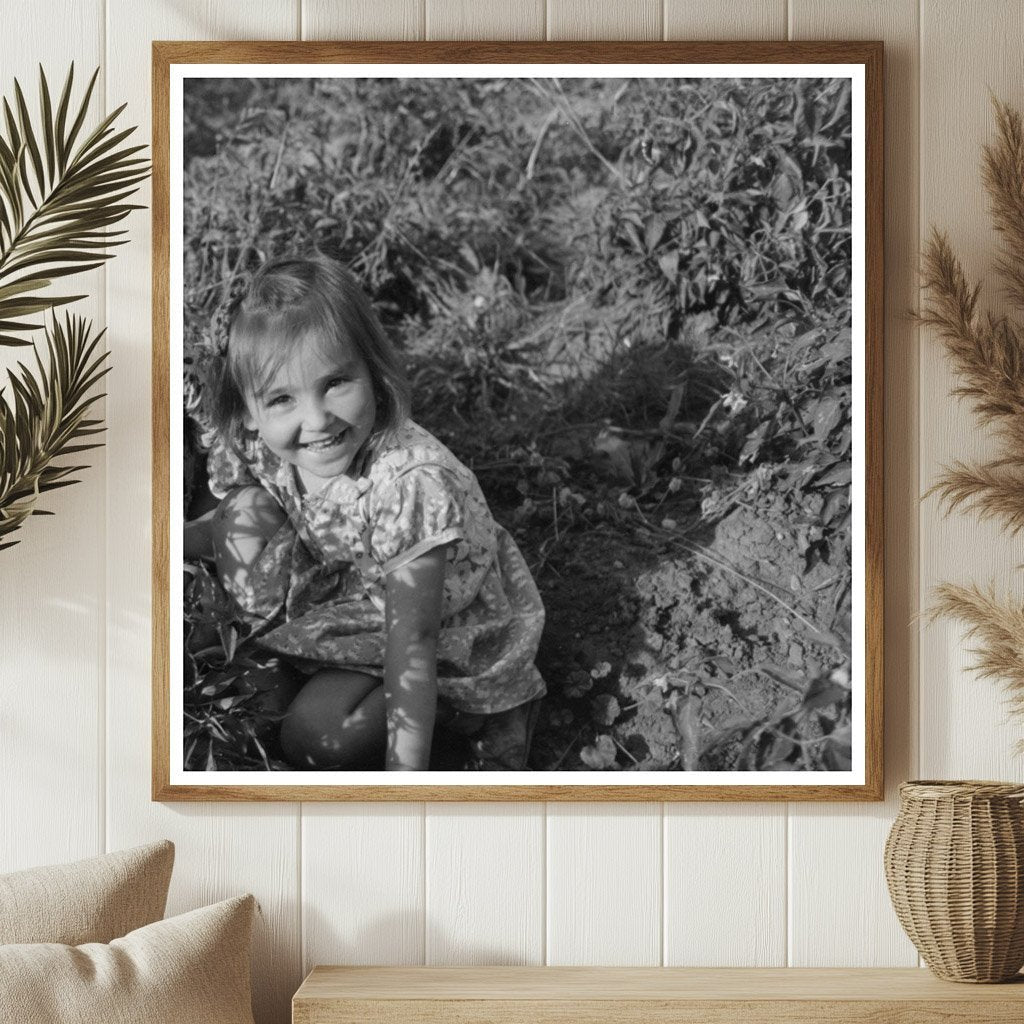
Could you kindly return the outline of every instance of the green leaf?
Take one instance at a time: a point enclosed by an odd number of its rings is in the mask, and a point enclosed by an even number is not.
[[[65,129],[74,76],[74,63],[72,62],[61,93],[54,129],[58,173],[63,173],[66,165]]]
[[[39,66],[40,116],[44,132],[44,145],[46,160],[47,180],[52,182],[55,174],[55,136],[52,115],[52,108],[49,90],[43,70],[42,65]]]
[[[27,106],[19,82],[15,79],[14,84],[20,129],[25,140],[27,152],[30,156],[40,195],[44,194],[46,183],[41,155],[34,134]]]
[[[94,72],[87,87],[86,92],[72,126],[64,140],[64,164],[61,169],[62,174],[85,119],[91,97],[99,72],[99,67]]]
[[[0,286],[0,302],[11,299],[15,296],[35,289],[48,287],[51,282],[47,279],[39,276],[12,282],[4,286]]]
[[[84,294],[46,299],[35,297],[17,302],[8,302],[0,299],[0,315],[7,317],[18,317],[28,315],[52,308],[57,305],[65,304],[85,298]]]
[[[19,82],[14,83],[14,104],[2,101],[6,138],[0,132],[0,322],[0,346],[24,344],[18,336],[39,327],[19,319],[71,302],[73,297],[48,295],[50,282],[89,271],[103,265],[114,254],[97,250],[124,243],[124,232],[113,227],[140,206],[125,202],[151,173],[148,161],[138,155],[146,147],[126,144],[136,128],[116,128],[123,106],[100,118],[96,127],[86,133],[85,125],[98,74],[95,70],[77,107],[73,106],[74,69],[71,65],[55,112],[45,73],[39,68],[39,123],[34,123]]]
[[[0,391],[0,538],[18,529],[29,515],[48,514],[36,504],[41,494],[77,483],[77,474],[88,467],[83,463],[61,463],[62,458],[99,447],[102,442],[86,439],[101,432],[97,420],[87,418],[88,409],[102,396],[92,390],[109,369],[105,364],[107,352],[97,351],[102,332],[94,335],[90,324],[82,318],[65,315],[63,323],[55,320],[44,331],[49,358],[45,365],[36,350],[36,366],[31,369],[22,362],[8,372],[11,399],[5,401]]]

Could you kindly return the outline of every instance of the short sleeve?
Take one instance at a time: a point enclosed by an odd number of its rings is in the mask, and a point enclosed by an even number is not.
[[[418,466],[379,486],[374,503],[376,512],[372,526],[370,553],[386,575],[435,548],[464,538],[464,513],[461,499],[462,487],[456,475],[441,465],[430,464]]]
[[[211,444],[207,457],[207,473],[211,492],[219,499],[223,497],[234,488],[252,485],[258,482],[247,463],[238,452],[226,445],[219,437],[215,437]]]

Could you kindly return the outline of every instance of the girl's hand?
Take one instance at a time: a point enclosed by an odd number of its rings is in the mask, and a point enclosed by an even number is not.
[[[386,580],[386,622],[387,636],[384,669],[384,689],[387,724],[386,769],[392,771],[426,770],[429,766],[430,750],[437,702],[436,647],[440,625],[447,547],[441,546],[431,550],[389,574]]]

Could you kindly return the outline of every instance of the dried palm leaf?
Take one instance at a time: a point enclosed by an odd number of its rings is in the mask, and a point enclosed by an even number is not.
[[[107,352],[96,352],[103,332],[93,335],[92,325],[81,318],[66,315],[63,324],[55,320],[45,333],[49,359],[45,367],[36,351],[36,374],[22,363],[9,372],[10,400],[0,390],[0,551],[18,542],[7,539],[31,515],[51,514],[35,506],[42,493],[77,482],[71,475],[87,467],[80,465],[56,464],[55,460],[99,447],[101,442],[86,440],[102,432],[101,420],[86,418],[90,409],[103,395],[92,390],[110,368],[103,366]]]
[[[148,161],[136,155],[145,147],[123,145],[135,128],[119,131],[113,127],[125,106],[104,117],[96,128],[83,136],[83,128],[98,74],[93,73],[80,104],[71,109],[75,66],[71,66],[55,109],[45,75],[40,67],[38,128],[34,126],[18,81],[14,85],[14,108],[3,99],[0,132],[0,346],[30,345],[22,335],[43,326],[26,319],[83,297],[48,294],[53,281],[102,266],[114,254],[102,251],[127,241],[113,227],[139,206],[126,202],[149,173]],[[44,334],[49,357],[44,365],[36,349],[34,370],[22,363],[8,373],[10,398],[0,390],[0,551],[17,542],[8,538],[32,515],[50,514],[36,505],[42,493],[77,482],[72,475],[87,467],[59,460],[100,446],[101,420],[87,418],[90,408],[103,396],[92,390],[106,373],[104,352],[96,352],[103,332],[93,335],[91,324],[66,314],[62,324],[55,319]]]
[[[44,72],[39,68],[39,126],[34,126],[19,82],[14,83],[14,108],[5,98],[1,104],[5,131],[0,128],[0,346],[29,345],[23,334],[42,325],[26,319],[84,296],[42,294],[55,280],[95,269],[113,256],[103,249],[125,243],[124,232],[112,229],[137,206],[126,202],[149,173],[149,161],[137,155],[146,147],[122,145],[136,129],[116,130],[114,126],[125,105],[103,118],[98,126],[83,137],[83,126],[99,70],[94,73],[78,106],[70,107],[75,70],[72,64],[55,109]]]

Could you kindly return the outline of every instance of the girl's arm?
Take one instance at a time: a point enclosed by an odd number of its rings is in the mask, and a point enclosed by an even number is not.
[[[214,547],[211,529],[214,515],[216,510],[214,509],[195,519],[185,521],[183,529],[183,557],[185,561],[195,561],[203,559],[213,560],[214,556]]]
[[[252,568],[268,542],[285,522],[287,515],[271,494],[257,484],[230,489],[222,500],[212,509],[197,518],[185,521],[183,529],[183,557],[190,561],[201,559],[217,560],[220,568],[234,575],[242,566],[247,570]]]
[[[287,521],[287,514],[272,495],[259,484],[230,489],[214,511],[208,525],[214,557],[221,582],[235,596],[245,592],[252,574],[269,542]]]
[[[388,574],[386,581],[386,621],[387,637],[384,664],[384,691],[387,721],[386,769],[397,771],[424,770],[428,767],[437,700],[436,649],[440,626],[446,556],[446,546],[433,549]]]

